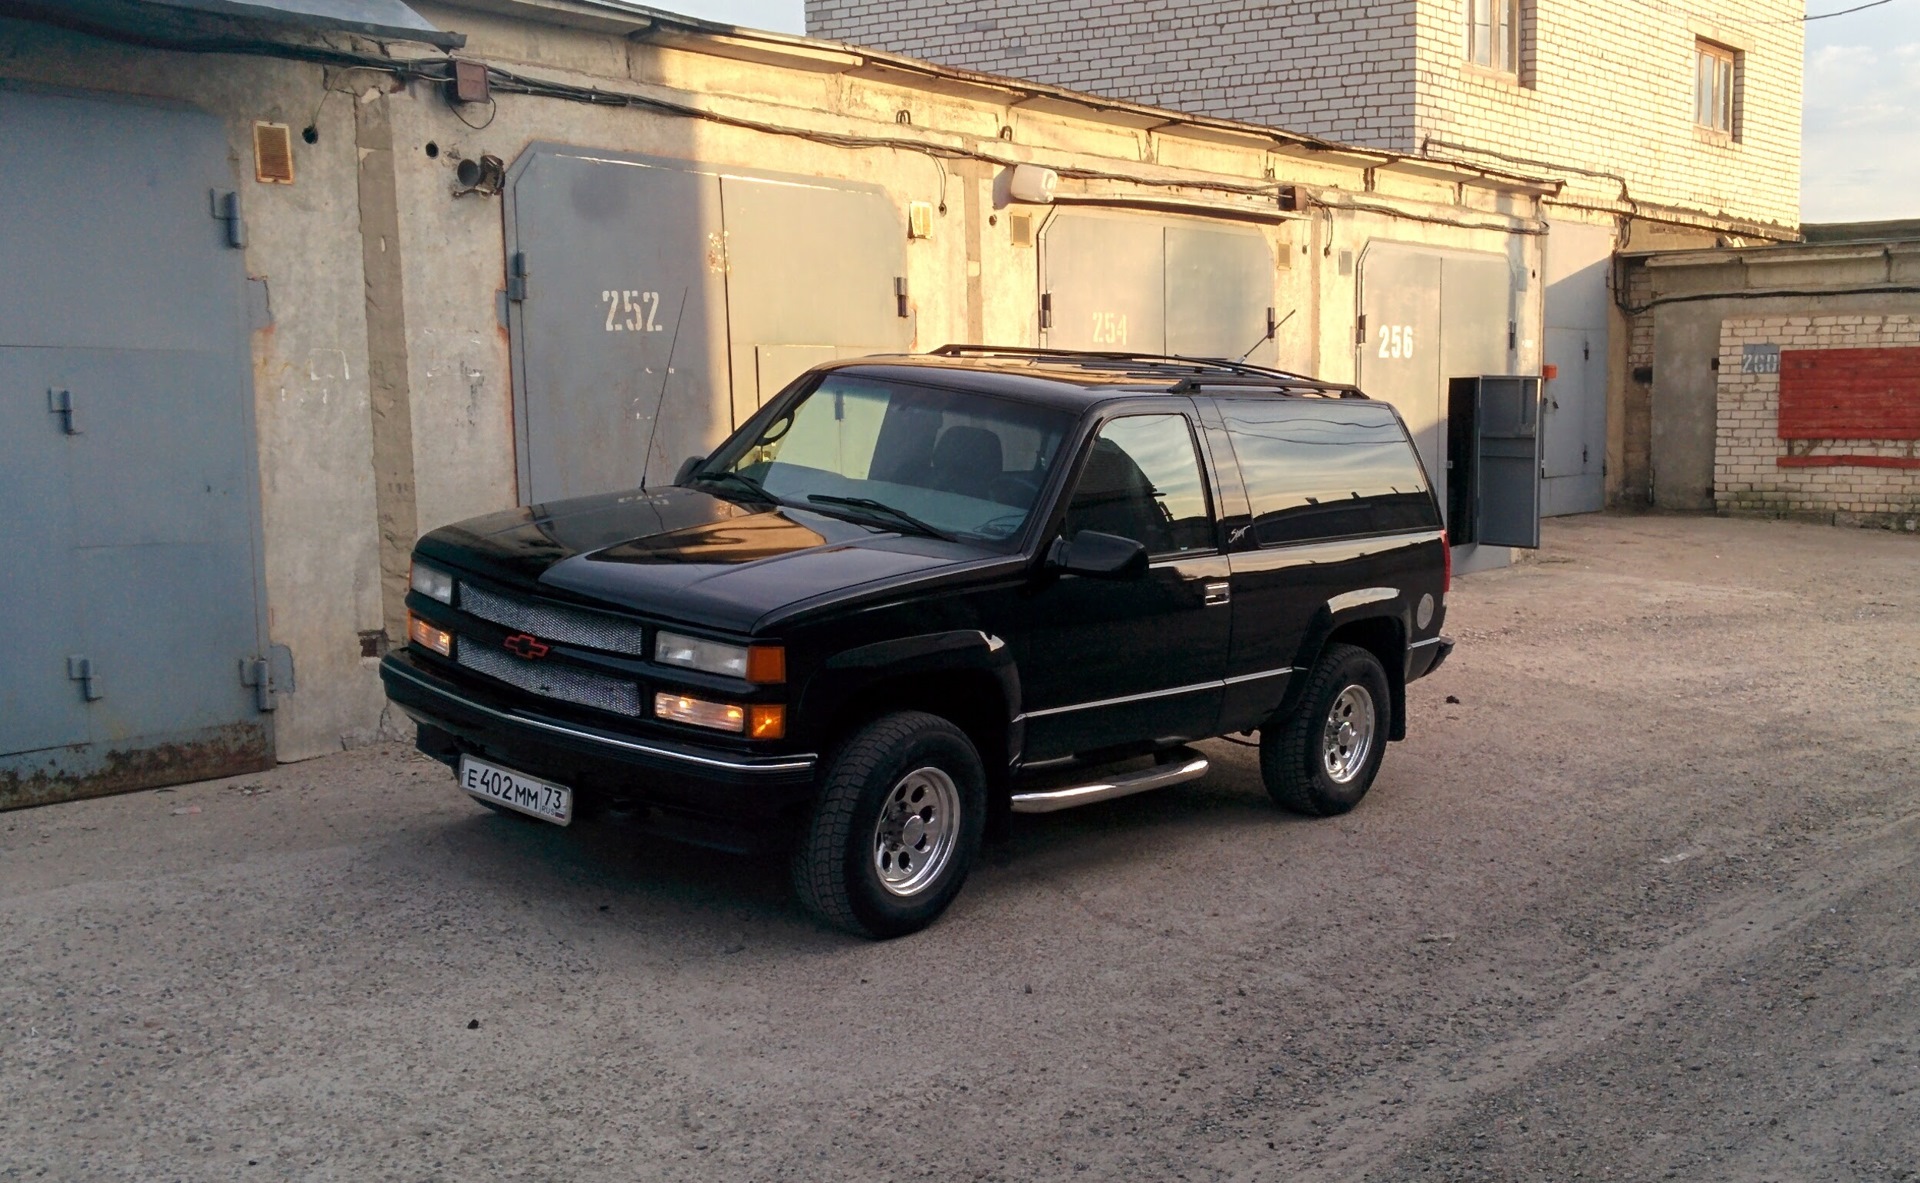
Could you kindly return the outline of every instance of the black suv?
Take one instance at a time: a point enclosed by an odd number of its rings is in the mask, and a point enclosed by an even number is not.
[[[1161,357],[949,346],[929,355],[872,358],[819,367],[792,384],[705,459],[688,460],[674,484],[517,509],[434,530],[414,550],[408,645],[381,665],[387,695],[420,723],[419,747],[456,768],[460,785],[484,803],[566,825],[579,807],[625,811],[680,837],[721,845],[787,842],[800,899],[826,922],[874,937],[901,935],[931,923],[958,893],[988,825],[1194,779],[1208,770],[1191,741],[1258,730],[1262,777],[1281,807],[1318,816],[1351,810],[1377,775],[1386,742],[1405,736],[1404,685],[1440,665],[1451,553],[1426,475],[1397,412],[1351,388],[1245,364]]]

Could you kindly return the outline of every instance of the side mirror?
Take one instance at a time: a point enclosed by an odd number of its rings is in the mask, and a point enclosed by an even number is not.
[[[701,456],[691,456],[684,460],[677,471],[673,484],[677,486],[684,486],[697,468],[703,462],[705,458]]]
[[[1095,531],[1080,531],[1070,540],[1063,538],[1056,539],[1048,553],[1047,564],[1051,569],[1092,578],[1131,579],[1143,576],[1148,568],[1148,555],[1145,545],[1135,540]]]

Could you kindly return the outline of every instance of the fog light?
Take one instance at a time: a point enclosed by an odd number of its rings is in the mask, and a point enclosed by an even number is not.
[[[438,627],[409,612],[408,617],[408,634],[410,640],[443,656],[451,657],[453,649],[454,635],[449,631]]]
[[[751,739],[779,739],[784,737],[785,711],[783,705],[752,705],[749,711],[749,721],[748,734]]]
[[[680,695],[661,693],[655,695],[654,707],[657,718],[694,726],[739,733],[745,731],[746,711],[742,706],[712,702]]]

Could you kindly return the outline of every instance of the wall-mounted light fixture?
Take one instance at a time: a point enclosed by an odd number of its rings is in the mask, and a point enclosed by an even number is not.
[[[1008,193],[1013,201],[1036,204],[1052,204],[1060,177],[1054,170],[1033,164],[1021,164],[1014,167],[1009,180]]]

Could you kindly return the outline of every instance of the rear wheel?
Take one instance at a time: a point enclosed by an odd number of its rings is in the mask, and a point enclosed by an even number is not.
[[[1374,653],[1356,646],[1337,644],[1329,646],[1315,667],[1292,715],[1272,721],[1260,734],[1260,762],[1264,782],[1275,802],[1288,810],[1312,816],[1332,816],[1352,810],[1366,794],[1382,762],[1389,725],[1390,697],[1386,673]]]
[[[793,880],[800,900],[816,917],[847,931],[877,939],[915,932],[937,919],[960,890],[979,846],[985,815],[985,776],[977,752],[966,735],[946,719],[920,712],[902,712],[881,717],[853,733],[828,760],[818,801],[793,862]]]

